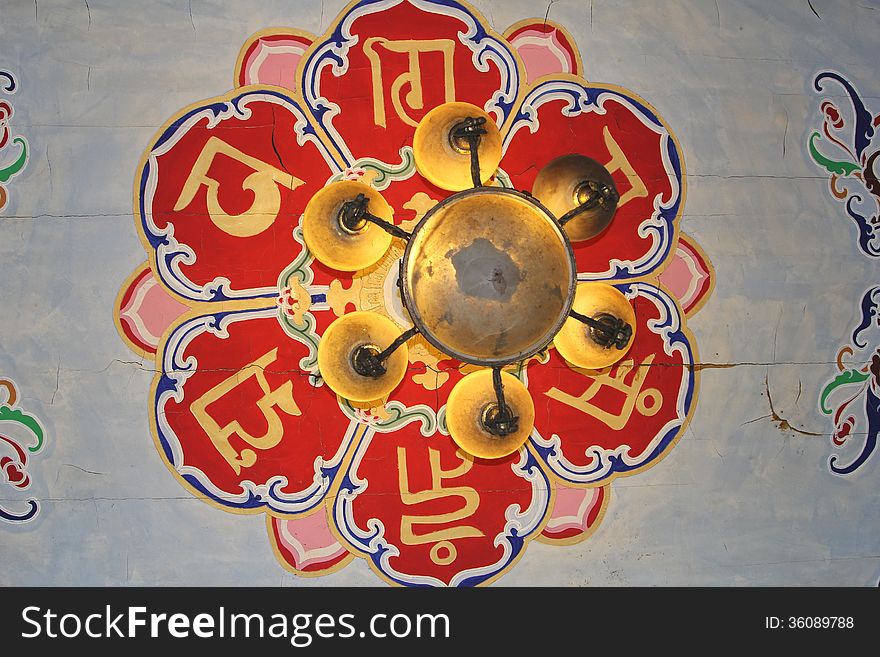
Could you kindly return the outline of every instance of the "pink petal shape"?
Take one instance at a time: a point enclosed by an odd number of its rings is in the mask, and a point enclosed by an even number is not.
[[[144,263],[131,278],[129,284],[123,287],[117,306],[119,326],[124,337],[128,339],[130,345],[149,353],[155,353],[162,335],[175,319],[187,311],[188,307],[171,296],[152,274],[148,264]]]
[[[673,257],[666,268],[659,276],[660,281],[679,301],[685,313],[689,316],[697,312],[704,304],[714,287],[714,271],[699,246],[688,236],[681,234],[679,242]]]
[[[505,33],[506,39],[518,53],[525,66],[528,84],[547,74],[561,73],[580,74],[583,70],[579,53],[574,41],[565,29],[551,21],[539,21],[535,19],[528,19],[512,25]]]
[[[303,517],[284,519],[272,517],[270,521],[270,534],[277,555],[285,567],[300,575],[321,575],[345,566],[352,556],[336,539],[330,530],[323,508],[316,513]]]
[[[556,484],[556,500],[550,518],[542,532],[542,540],[570,543],[580,542],[589,536],[598,526],[604,514],[610,495],[610,487],[606,486],[597,488],[572,488]]]
[[[272,28],[258,32],[250,38],[241,49],[236,67],[235,82],[237,86],[260,84],[280,86],[291,90],[295,89],[296,74],[298,63],[314,39],[314,35],[298,30],[293,29]]]

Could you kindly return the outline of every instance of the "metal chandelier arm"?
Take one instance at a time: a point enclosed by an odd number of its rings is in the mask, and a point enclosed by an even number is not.
[[[497,403],[487,408],[483,414],[482,423],[490,433],[502,437],[515,433],[519,428],[519,417],[515,415],[512,408],[506,403],[503,389],[501,365],[493,368],[493,386]]]
[[[411,238],[411,234],[403,229],[380,218],[367,212],[363,216],[364,219],[377,225],[390,234],[403,240],[407,241]]]
[[[373,223],[392,235],[406,241],[410,239],[411,233],[374,215],[368,211],[369,200],[362,194],[358,194],[357,198],[344,202],[339,212],[339,222],[348,231],[355,232],[362,230],[366,222]]]
[[[378,378],[386,373],[384,362],[402,345],[419,332],[418,327],[413,326],[393,341],[387,348],[380,352],[375,347],[365,346],[358,347],[352,355],[352,365],[355,371],[362,376],[373,378]]]
[[[615,204],[619,201],[619,194],[612,185],[602,184],[591,180],[584,183],[587,192],[587,199],[581,204],[566,213],[558,220],[560,225],[563,226],[570,221],[582,213],[592,209],[598,206],[604,207]]]
[[[454,144],[463,145],[465,142],[470,155],[470,172],[474,188],[482,186],[478,149],[483,135],[487,134],[487,130],[483,126],[486,122],[485,117],[469,117],[454,126],[451,131],[450,137]]]
[[[472,139],[470,150],[470,171],[474,187],[480,187],[482,184],[481,178],[478,148],[480,139],[477,137]]]
[[[598,344],[607,348],[613,346],[620,350],[625,349],[629,344],[633,334],[633,328],[623,320],[606,313],[599,313],[596,318],[586,316],[571,309],[568,315],[590,327],[591,338]]]

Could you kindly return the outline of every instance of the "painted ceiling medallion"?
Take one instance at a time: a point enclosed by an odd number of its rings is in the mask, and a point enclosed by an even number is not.
[[[540,19],[518,23],[501,36],[467,4],[436,0],[385,0],[352,2],[320,37],[292,29],[263,30],[244,44],[234,74],[235,90],[182,109],[148,143],[135,180],[135,222],[149,259],[125,282],[117,300],[116,319],[120,334],[139,355],[155,356],[157,373],[150,392],[150,424],[159,454],[183,487],[219,508],[238,513],[265,513],[273,550],[286,569],[308,577],[330,573],[360,556],[388,583],[418,586],[487,584],[512,569],[533,539],[569,544],[587,538],[606,514],[612,481],[655,465],[678,441],[695,407],[698,382],[695,340],[685,324],[711,293],[714,273],[695,242],[680,235],[679,219],[685,196],[685,166],[677,140],[653,107],[627,89],[583,80],[581,59],[564,28]],[[329,268],[305,248],[303,216],[310,201],[333,183],[350,180],[370,187],[388,203],[394,228],[411,233],[454,194],[424,175],[413,146],[418,125],[433,109],[451,102],[477,106],[498,130],[500,163],[491,184],[511,199],[535,187],[538,173],[580,144],[590,145],[585,155],[609,172],[619,197],[612,221],[599,233],[570,245],[574,281],[609,284],[633,311],[633,336],[621,360],[599,370],[580,369],[551,346],[501,365],[501,379],[523,388],[534,403],[534,427],[521,447],[501,458],[474,458],[448,435],[456,420],[446,406],[452,390],[480,368],[436,348],[450,340],[437,322],[431,337],[410,335],[401,381],[387,397],[363,402],[337,397],[319,374],[319,348],[330,324],[357,311],[375,313],[405,334],[414,328],[396,285],[405,250],[400,239],[352,273]],[[515,357],[544,339],[525,335]]]

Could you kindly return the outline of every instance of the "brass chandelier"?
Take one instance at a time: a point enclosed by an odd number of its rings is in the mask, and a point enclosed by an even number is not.
[[[526,441],[534,426],[534,404],[524,383],[502,368],[525,360],[552,345],[574,367],[596,369],[611,366],[625,355],[634,338],[635,316],[631,304],[616,288],[604,283],[579,283],[571,243],[594,238],[610,224],[620,198],[610,174],[600,163],[584,155],[570,154],[553,160],[539,172],[531,193],[488,185],[500,164],[502,147],[499,128],[481,108],[467,103],[450,101],[427,112],[415,131],[413,149],[418,172],[436,186],[455,193],[431,208],[410,233],[393,224],[393,211],[378,191],[359,181],[339,181],[322,188],[307,204],[302,223],[305,243],[318,261],[340,271],[357,271],[375,264],[386,254],[394,238],[407,242],[396,283],[413,327],[401,333],[393,321],[373,312],[353,312],[336,319],[326,330],[318,345],[318,369],[332,392],[355,403],[383,400],[400,384],[408,366],[407,341],[419,333],[440,352],[481,369],[462,378],[449,394],[446,417],[450,436],[462,450],[478,458],[500,458],[517,450]]]

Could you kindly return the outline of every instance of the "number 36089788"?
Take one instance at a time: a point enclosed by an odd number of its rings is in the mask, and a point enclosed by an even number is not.
[[[854,628],[854,618],[850,616],[846,617],[810,616],[794,616],[783,618],[768,615],[765,619],[765,629],[850,629]]]

